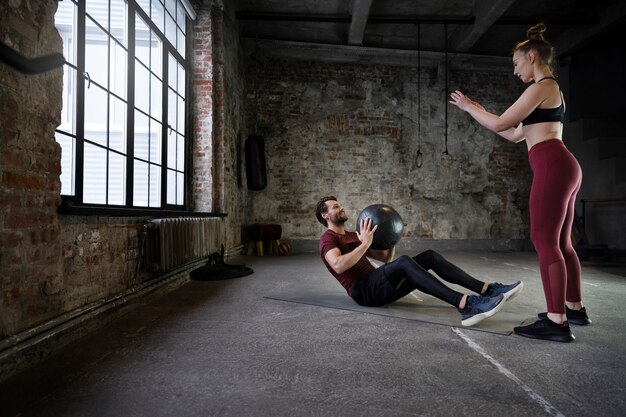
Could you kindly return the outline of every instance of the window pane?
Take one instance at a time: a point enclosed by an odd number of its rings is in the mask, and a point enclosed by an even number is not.
[[[134,156],[145,160],[149,160],[149,117],[138,111],[135,109],[134,143]]]
[[[156,76],[161,77],[162,59],[163,59],[162,52],[162,42],[152,30],[150,33],[151,38],[151,42],[150,44],[151,48],[150,63],[150,69]]]
[[[185,97],[185,82],[186,72],[182,65],[178,64],[178,92],[184,99]]]
[[[165,3],[166,9],[172,16],[176,16],[176,5],[177,1],[175,0],[165,0]]]
[[[181,173],[177,173],[177,204],[182,205],[184,204],[184,184],[185,184],[184,180],[185,176]]]
[[[168,169],[167,172],[167,204],[176,204],[176,175],[175,171]]]
[[[168,13],[165,14],[166,22],[166,29],[165,34],[167,38],[173,46],[176,46],[176,24],[172,16]]]
[[[114,36],[121,44],[125,46],[127,45],[126,40],[127,38],[126,33],[126,29],[127,9],[125,0],[111,0],[110,30],[110,34]]]
[[[182,30],[184,34],[186,31],[186,12],[184,8],[184,7],[180,1],[177,1],[178,5],[177,20],[178,25]]]
[[[149,82],[150,78],[148,70],[142,65],[137,62],[135,66],[135,107],[142,110],[147,113],[149,112],[150,95],[149,92]]]
[[[126,111],[127,107],[126,103],[113,96],[110,96],[109,101],[110,105],[109,124],[109,147],[122,153],[126,153]]]
[[[171,88],[176,89],[177,87],[177,68],[178,70],[177,62],[173,55],[172,54],[168,54],[168,84]]]
[[[86,27],[85,62],[85,71],[89,74],[89,78],[102,86],[107,87],[108,83],[108,41],[110,37],[97,26]]]
[[[93,84],[90,87],[85,89],[85,138],[103,145],[106,145],[107,116],[107,93],[99,87]]]
[[[113,152],[109,152],[109,196],[108,204],[125,205],[125,172],[126,168],[125,163],[127,159],[123,156]]]
[[[185,102],[182,98],[177,96],[177,102],[178,100],[177,108],[178,112],[177,121],[177,131],[180,133],[184,134],[185,132]]]
[[[133,205],[136,206],[147,207],[149,197],[148,186],[149,172],[147,163],[135,160],[134,163],[133,196]]]
[[[61,182],[61,195],[75,195],[74,180],[74,176],[75,146],[76,140],[72,137],[56,132],[55,133],[56,141],[61,145],[61,165],[62,169],[60,178]]]
[[[177,110],[176,108],[177,102],[176,98],[177,98],[176,92],[169,88],[168,89],[168,120],[167,118],[168,129],[177,130]]]
[[[74,27],[75,27],[77,8],[75,4],[69,1],[62,2],[59,2],[56,14],[55,15],[55,24],[63,41],[63,54],[66,60],[76,66],[75,58],[76,56],[76,40]]]
[[[127,71],[127,53],[125,49],[114,41],[110,44],[113,46],[112,51],[111,64],[112,76],[110,81],[111,85],[110,87],[113,92],[124,99],[126,99],[126,81],[128,76]]]
[[[150,207],[161,207],[161,167],[154,165],[150,165]]]
[[[183,31],[178,30],[177,33],[177,47],[176,45],[177,50],[181,55],[184,59],[185,57],[185,51],[186,53],[185,46],[185,35],[181,32]]]
[[[150,161],[157,164],[161,164],[161,153],[162,151],[161,146],[162,128],[162,124],[153,120],[150,120],[150,146],[149,144]]]
[[[84,167],[83,190],[83,200],[85,203],[100,204],[106,204],[106,169],[107,153],[104,149],[85,142],[84,147]]]
[[[92,19],[100,24],[103,28],[108,28],[109,3],[108,0],[86,0],[86,11]]]
[[[137,15],[135,21],[135,54],[136,58],[143,62],[146,66],[150,63],[149,57],[150,47],[149,42],[150,32],[148,27],[142,19]]]
[[[150,0],[136,0],[136,2],[143,10],[149,17],[150,15]]]
[[[76,77],[77,71],[73,68],[68,66],[64,66],[63,85],[63,103],[61,119],[61,124],[59,125],[59,129],[69,133],[76,134],[75,125],[75,99],[76,93],[75,89],[76,83]]]
[[[164,31],[164,11],[163,4],[158,0],[151,0],[151,16],[150,14],[152,20],[162,33]]]
[[[155,76],[151,74],[150,89],[150,100],[151,98],[150,115],[156,119],[161,120],[162,108],[163,104],[162,99],[162,82]],[[145,94],[145,91],[142,93]]]
[[[174,169],[176,168],[177,152],[177,142],[176,135],[177,134],[173,133],[167,136],[167,142],[168,149],[167,160],[167,167]]]
[[[176,167],[178,171],[184,171],[185,165],[184,167],[185,151],[185,140],[183,136],[179,134],[178,136],[177,134],[178,139],[177,140],[177,163]]]

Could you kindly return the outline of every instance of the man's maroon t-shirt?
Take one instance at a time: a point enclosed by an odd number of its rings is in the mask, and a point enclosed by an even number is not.
[[[328,263],[325,258],[326,253],[334,248],[338,248],[342,255],[352,251],[361,244],[360,240],[355,232],[347,232],[343,235],[337,233],[329,229],[321,236],[319,247],[320,254],[323,261],[330,273],[334,276],[350,295],[352,285],[359,279],[373,271],[374,267],[365,256],[362,256],[356,264],[347,270],[340,274],[336,273],[332,267]]]

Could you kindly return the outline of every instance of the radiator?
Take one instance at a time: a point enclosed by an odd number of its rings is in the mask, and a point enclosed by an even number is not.
[[[221,251],[223,227],[221,218],[191,218],[174,218],[154,219],[147,222],[145,226],[145,251],[144,256],[146,269],[150,272],[165,272],[191,261],[206,257],[210,254]]]

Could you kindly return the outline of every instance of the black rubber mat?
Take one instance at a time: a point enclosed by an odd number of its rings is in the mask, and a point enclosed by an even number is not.
[[[383,316],[451,327],[461,327],[467,329],[503,335],[511,335],[513,327],[520,325],[524,318],[518,314],[508,312],[506,303],[497,314],[480,322],[473,327],[464,327],[461,323],[461,317],[457,309],[431,296],[418,292],[414,292],[392,304],[381,307],[364,307],[357,304],[344,292],[330,291],[323,289],[299,288],[297,293],[288,292],[264,297],[270,299],[295,303]]]

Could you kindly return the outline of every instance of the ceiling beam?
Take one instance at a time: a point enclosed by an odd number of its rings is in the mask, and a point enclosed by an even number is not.
[[[352,18],[349,31],[348,44],[353,45],[362,45],[364,36],[365,29],[369,15],[372,0],[354,0],[352,10]]]
[[[460,52],[467,52],[484,34],[508,9],[515,0],[476,0],[474,13],[475,15],[475,20],[474,24],[470,26],[462,27],[454,36],[451,43],[451,49]]]
[[[626,15],[626,2],[620,1],[608,7],[604,11],[600,16],[596,25],[583,28],[572,28],[566,31],[555,40],[553,44],[559,57],[568,56],[608,31],[622,21]]]
[[[304,22],[317,23],[321,22],[330,23],[352,23],[352,18],[348,15],[315,15],[284,13],[272,13],[254,12],[238,11],[235,16],[237,20],[244,21],[273,21]],[[434,24],[442,24],[447,23],[461,25],[470,25],[474,23],[474,17],[454,16],[445,17],[433,16],[414,16],[410,15],[406,16],[384,15],[386,16],[369,15],[366,23],[387,24],[408,24],[412,25],[417,23]]]
[[[249,56],[259,54],[265,57],[309,61],[371,65],[376,64],[416,67],[419,59],[421,67],[437,67],[442,63],[445,57],[443,52],[422,51],[390,49],[347,45],[336,45],[252,38],[243,36],[241,40],[245,54]],[[487,72],[510,72],[510,57],[499,57],[475,55],[460,53],[449,53],[449,68],[470,68]]]

